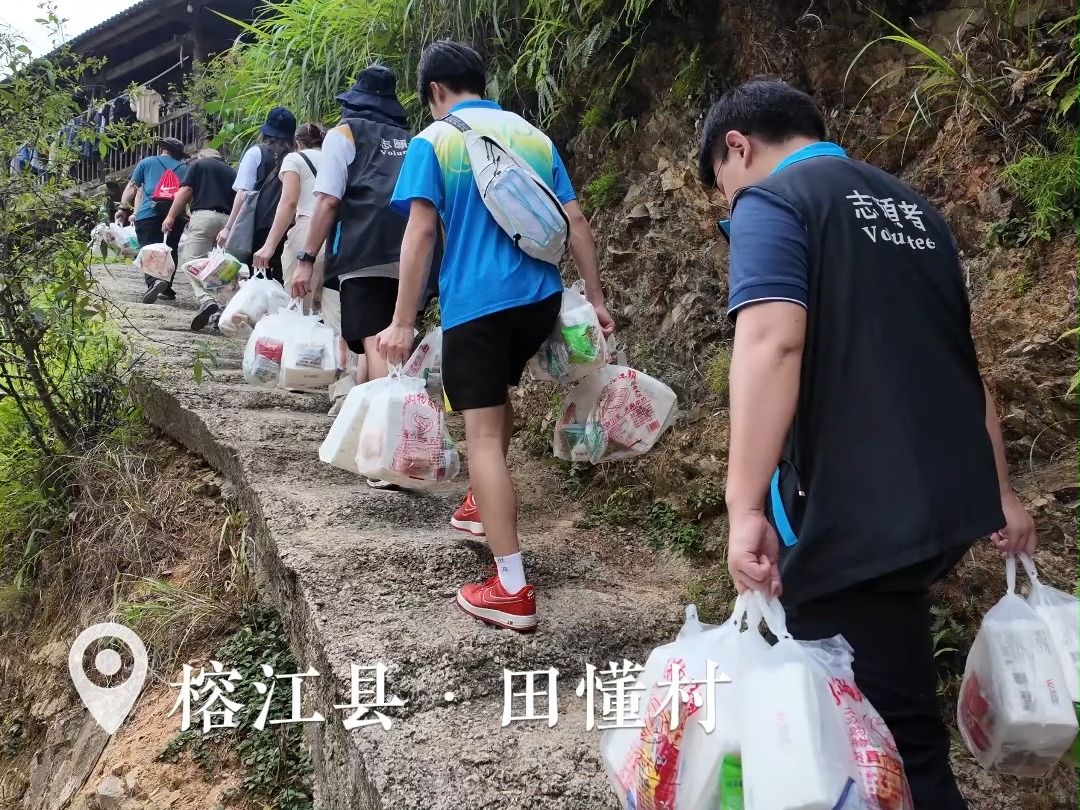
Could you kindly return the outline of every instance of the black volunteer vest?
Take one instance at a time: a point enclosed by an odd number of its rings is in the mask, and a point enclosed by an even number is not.
[[[798,405],[782,458],[766,499],[768,515],[780,538],[784,601],[794,605],[962,548],[1004,526],[992,446],[985,427],[985,397],[970,329],[970,309],[955,241],[943,217],[911,188],[871,165],[839,157],[816,157],[794,163],[756,185],[790,203],[801,215],[806,227],[809,263],[807,324]]]

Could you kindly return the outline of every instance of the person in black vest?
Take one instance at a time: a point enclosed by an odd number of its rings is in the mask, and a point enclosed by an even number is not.
[[[288,108],[279,106],[270,110],[264,123],[260,128],[260,142],[250,147],[241,158],[233,188],[236,193],[228,221],[219,233],[216,240],[219,245],[229,249],[231,232],[241,212],[246,194],[256,191],[260,191],[254,215],[254,236],[251,245],[243,245],[243,260],[248,261],[251,255],[265,244],[273,224],[282,188],[278,172],[285,157],[295,149],[296,118]],[[268,277],[282,282],[282,263],[283,243],[280,243],[268,266]]]
[[[362,70],[353,88],[337,97],[342,106],[342,122],[327,134],[322,147],[322,162],[314,188],[317,198],[305,244],[293,277],[292,296],[301,297],[311,292],[314,262],[321,246],[326,242],[326,263],[321,306],[326,322],[340,334],[352,352],[365,356],[368,380],[387,375],[387,365],[375,348],[375,337],[392,322],[397,297],[400,252],[406,221],[388,207],[411,135],[405,110],[396,97],[396,77],[388,68],[376,65]],[[437,289],[440,258],[437,254],[425,294],[417,306],[423,310]],[[347,393],[336,387],[336,396]]]
[[[809,96],[780,81],[756,80],[728,92],[712,107],[704,124],[699,170],[702,183],[721,188],[731,205],[731,220],[719,223],[730,244],[729,316],[736,321],[730,387],[730,452],[726,500],[729,513],[728,566],[736,586],[781,596],[794,637],[809,640],[842,634],[853,647],[856,682],[889,725],[903,759],[917,810],[959,810],[967,807],[948,764],[950,741],[938,704],[929,597],[929,585],[947,574],[977,539],[989,536],[1003,552],[1033,551],[1036,541],[1033,522],[1009,485],[1004,446],[993,400],[981,379],[970,329],[970,311],[957,247],[943,216],[911,188],[881,170],[848,158],[838,145],[827,142],[824,120]]]

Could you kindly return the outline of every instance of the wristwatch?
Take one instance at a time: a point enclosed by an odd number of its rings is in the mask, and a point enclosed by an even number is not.
[[[297,255],[298,262],[314,263],[317,258],[317,254],[312,254],[305,251],[300,251]]]

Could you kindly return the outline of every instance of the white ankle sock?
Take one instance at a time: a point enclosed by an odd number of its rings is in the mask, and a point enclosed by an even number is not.
[[[521,552],[508,556],[495,558],[500,582],[507,593],[512,595],[518,593],[526,584]]]

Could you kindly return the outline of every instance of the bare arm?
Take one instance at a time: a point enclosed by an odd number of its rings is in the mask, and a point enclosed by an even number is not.
[[[986,403],[985,418],[986,428],[994,450],[995,463],[1000,492],[1004,495],[1012,492],[1012,488],[1007,463],[1004,441],[996,406],[993,396],[984,383],[985,405]]]
[[[218,234],[216,240],[218,245],[223,247],[228,241],[229,235],[242,208],[247,192],[243,190],[238,190],[235,195],[232,208],[227,223]]]
[[[399,288],[393,323],[396,326],[414,328],[418,309],[430,269],[438,232],[438,212],[433,204],[424,199],[414,199],[411,203],[409,217],[402,243],[400,257]]]
[[[610,335],[614,330],[614,323],[606,308],[605,299],[601,285],[596,247],[591,227],[578,202],[574,200],[563,206],[570,221],[570,249],[572,257],[585,286],[585,296],[596,310],[604,335]]]
[[[591,303],[603,305],[604,297],[601,285],[596,247],[590,224],[584,214],[577,200],[567,203],[564,207],[570,221],[570,249],[573,260],[581,278],[584,282],[586,297]]]
[[[341,200],[325,193],[316,194],[316,204],[309,225],[307,240],[304,246],[304,251],[316,256],[326,241],[337,218]]]
[[[131,206],[136,197],[137,193],[140,189],[140,187],[129,181],[126,185],[122,194],[121,203],[122,206]]]
[[[299,175],[295,172],[289,171],[281,174],[282,188],[281,196],[276,211],[275,217],[264,247],[273,253],[294,221],[301,188]]]
[[[738,313],[730,375],[730,446],[726,501],[731,515],[763,514],[765,493],[780,459],[784,440],[794,417],[799,393],[801,365],[806,326],[806,310],[798,304],[776,301],[747,306]]]

